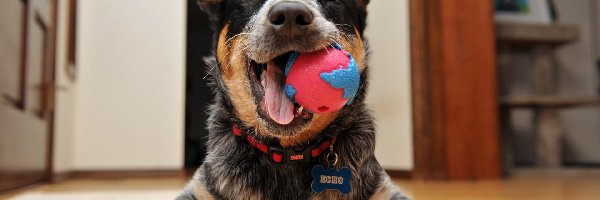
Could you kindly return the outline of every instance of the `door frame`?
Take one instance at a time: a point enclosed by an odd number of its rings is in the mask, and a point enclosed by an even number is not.
[[[492,1],[448,0],[409,0],[410,8],[411,65],[414,139],[414,167],[412,177],[418,179],[495,179],[501,177],[499,122],[499,112],[496,75],[495,33]]]
[[[52,7],[51,10],[51,26],[48,27],[48,47],[49,59],[48,64],[51,71],[49,72],[51,77],[50,85],[46,86],[46,91],[49,96],[46,100],[51,102],[46,102],[46,104],[50,106],[50,111],[47,115],[47,132],[48,136],[47,143],[47,148],[46,162],[47,166],[46,179],[48,182],[53,177],[54,173],[54,159],[53,161],[54,154],[54,150],[55,112],[55,108],[57,100],[56,90],[57,86],[56,71],[57,73],[56,64],[57,60],[56,58],[57,54],[58,26],[58,0],[51,0]]]

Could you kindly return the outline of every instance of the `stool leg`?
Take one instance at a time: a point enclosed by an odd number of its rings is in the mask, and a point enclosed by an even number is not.
[[[562,163],[561,156],[561,148],[560,139],[561,137],[559,116],[557,110],[552,108],[544,108],[536,111],[537,137],[536,154],[537,152],[537,163],[539,167],[548,168],[560,168]]]
[[[503,171],[504,175],[510,175],[514,167],[514,139],[513,132],[510,115],[511,115],[510,109],[503,108],[501,111],[501,118],[502,130],[501,134],[502,138],[502,151]]]

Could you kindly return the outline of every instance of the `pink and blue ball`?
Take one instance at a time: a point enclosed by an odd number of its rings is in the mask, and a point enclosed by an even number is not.
[[[319,51],[307,53],[294,53],[289,59],[285,69],[286,81],[285,92],[289,99],[302,106],[310,112],[315,113],[325,113],[334,112],[340,110],[346,105],[350,105],[357,93],[360,83],[360,75],[358,66],[351,54],[345,51],[338,45],[333,45],[330,47]]]

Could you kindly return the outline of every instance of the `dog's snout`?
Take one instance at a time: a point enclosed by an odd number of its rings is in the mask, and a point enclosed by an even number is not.
[[[317,0],[269,0],[263,5],[258,12],[253,15],[245,29],[247,32],[248,44],[245,50],[250,58],[258,63],[266,63],[273,59],[291,51],[302,52],[311,52],[319,50],[337,41],[340,33],[335,24],[324,16],[319,5]]]
[[[295,37],[304,35],[307,32],[309,25],[313,23],[314,15],[308,7],[301,3],[297,2],[291,2],[287,1],[278,3],[271,8],[268,14],[268,18],[271,26],[275,31],[278,34],[292,38]]]

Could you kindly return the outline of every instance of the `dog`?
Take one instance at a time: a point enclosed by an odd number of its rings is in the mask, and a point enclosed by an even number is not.
[[[215,101],[209,107],[207,155],[203,164],[198,170],[177,199],[384,199],[408,199],[392,182],[374,156],[375,135],[373,119],[364,102],[368,83],[367,46],[363,34],[366,24],[368,0],[198,0],[199,7],[208,14],[215,34],[214,55],[206,59]],[[352,55],[358,65],[361,81],[357,94],[352,102],[339,111],[323,114],[310,113],[298,105],[288,102],[282,91],[284,67],[292,52],[311,52],[323,49],[333,44],[340,45]],[[325,170],[327,165],[333,169],[348,169],[351,175],[345,179],[338,178],[317,180],[311,173],[316,165]],[[349,183],[347,195],[333,188],[319,192],[314,192],[316,181],[329,181],[333,183]]]

